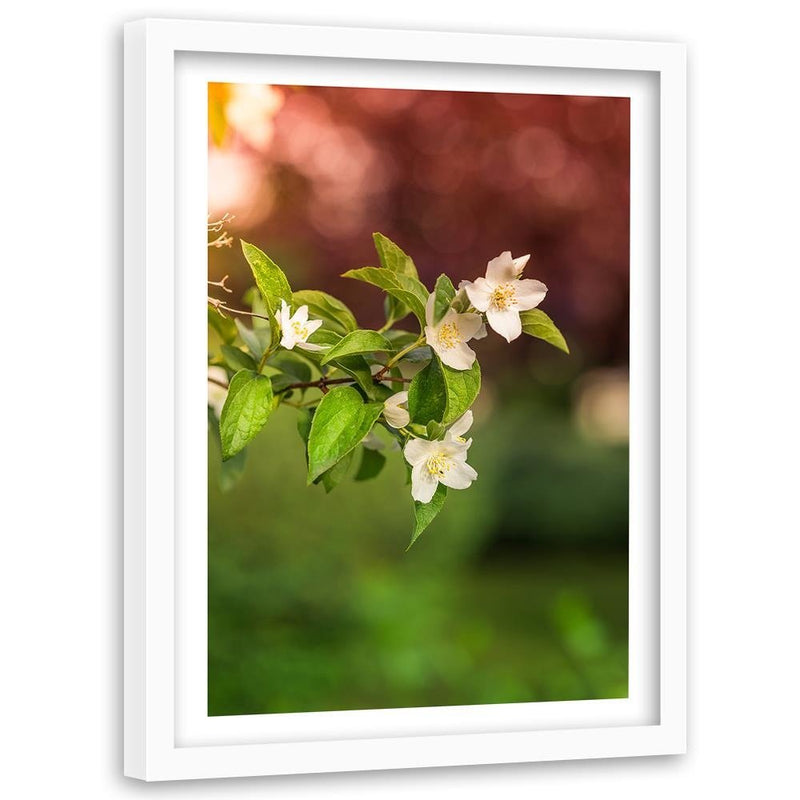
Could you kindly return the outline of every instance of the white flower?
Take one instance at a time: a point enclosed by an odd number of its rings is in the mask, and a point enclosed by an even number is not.
[[[290,317],[290,308],[282,298],[280,310],[275,315],[280,327],[282,334],[280,345],[291,351],[295,346],[310,351],[319,351],[326,349],[321,346],[307,342],[308,337],[322,325],[322,320],[308,320],[308,306],[304,305],[298,308],[294,315]]]
[[[466,461],[469,444],[449,437],[448,433],[444,440],[430,441],[419,439],[411,439],[404,448],[404,457],[412,467],[412,498],[424,504],[430,502],[440,482],[450,489],[467,489],[477,477],[477,473]]]
[[[435,296],[432,292],[426,305],[426,317],[425,336],[426,342],[439,356],[443,363],[457,370],[466,370],[472,366],[476,358],[475,352],[465,343],[473,338],[479,338],[483,324],[481,315],[473,313],[459,313],[450,308],[438,323],[434,323],[434,308]]]
[[[471,446],[472,439],[466,440],[463,436],[470,428],[473,423],[473,412],[469,410],[454,422],[446,432],[445,437],[446,440],[464,444],[467,449]]]
[[[410,416],[407,409],[408,395],[408,391],[401,391],[388,398],[384,403],[383,415],[387,423],[394,428],[402,428],[408,425],[410,421]]]
[[[531,256],[527,255],[513,259],[509,250],[488,262],[485,278],[478,278],[475,282],[465,281],[460,286],[464,288],[473,306],[481,312],[485,312],[489,325],[509,342],[517,338],[523,332],[519,312],[533,309],[541,303],[547,292],[547,288],[540,280],[518,279]]]

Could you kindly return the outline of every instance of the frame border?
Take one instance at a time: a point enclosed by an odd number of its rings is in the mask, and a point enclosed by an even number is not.
[[[684,45],[507,35],[342,28],[180,20],[143,20],[125,24],[124,89],[124,260],[125,319],[124,326],[124,775],[146,780],[158,780],[482,764],[683,753],[686,748],[686,53]],[[174,325],[156,332],[147,319],[173,320],[175,305],[174,267],[175,239],[174,76],[175,54],[184,51],[645,71],[656,73],[660,81],[660,151],[659,278],[661,315],[660,328],[660,537],[659,724],[641,726],[225,746],[179,747],[175,746],[175,440],[173,375],[157,354],[175,345]]]

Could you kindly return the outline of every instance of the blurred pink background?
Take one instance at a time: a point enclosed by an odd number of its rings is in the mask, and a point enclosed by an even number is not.
[[[628,99],[400,90],[213,84],[209,85],[209,213],[214,220],[226,213],[236,216],[226,230],[263,248],[284,268],[295,288],[323,288],[352,305],[364,326],[377,326],[383,321],[379,294],[338,276],[347,269],[376,263],[371,233],[380,230],[412,255],[423,279],[430,287],[438,274],[445,271],[456,283],[482,275],[487,261],[508,248],[514,255],[533,254],[525,275],[543,280],[551,289],[542,308],[556,320],[574,350],[570,370],[599,366],[627,366],[629,275],[629,103]],[[237,294],[251,282],[237,245],[212,251],[209,260],[212,279],[228,272]]]

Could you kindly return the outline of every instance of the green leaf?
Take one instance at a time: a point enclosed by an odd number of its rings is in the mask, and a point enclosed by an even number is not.
[[[342,356],[369,353],[377,351],[391,351],[394,347],[382,334],[371,330],[357,330],[348,334],[325,353],[320,363],[324,364]]]
[[[235,319],[235,326],[239,335],[255,359],[260,359],[265,349],[269,347],[271,340],[271,333],[269,328],[249,328],[238,319]]]
[[[307,445],[310,433],[314,411],[307,409],[300,409],[297,418],[297,429],[299,434],[303,441],[304,445]]]
[[[208,311],[208,325],[218,336],[222,343],[227,344],[231,344],[235,341],[237,332],[234,320],[228,317],[221,316],[219,312],[209,306]]]
[[[269,316],[273,316],[280,307],[280,300],[285,300],[287,304],[292,302],[292,292],[287,278],[283,271],[260,249],[242,240],[241,244],[244,255],[251,269],[261,296],[269,311]]]
[[[363,447],[362,459],[354,480],[359,482],[371,479],[377,476],[382,470],[386,462],[386,458],[380,451]]]
[[[428,365],[416,375],[409,386],[409,395],[408,406],[412,421],[426,427],[431,421],[447,426],[453,422],[469,409],[479,393],[481,380],[480,366],[477,359],[469,370],[455,370],[441,363],[435,355]]]
[[[346,455],[336,464],[321,475],[321,481],[326,493],[330,493],[333,489],[348,478],[352,472],[356,450],[352,450]]]
[[[289,399],[292,394],[292,390],[288,391],[284,391],[293,383],[295,382],[294,378],[283,373],[268,376],[272,386],[273,395],[276,396],[282,392],[280,400]]]
[[[227,366],[235,372],[242,370],[256,370],[257,365],[253,358],[247,353],[240,349],[229,345],[222,345],[221,350]]]
[[[394,350],[398,351],[405,348],[414,342],[419,338],[419,335],[408,331],[397,329],[393,329],[391,330],[387,330],[384,334],[387,339],[391,342]]]
[[[370,400],[383,402],[399,391],[403,391],[399,383],[392,383],[392,387],[390,388],[380,383],[375,383],[373,375],[373,384],[368,394]],[[392,369],[390,374],[397,370]]]
[[[447,391],[441,363],[435,356],[429,364],[415,375],[408,388],[408,409],[412,422],[420,424],[424,426],[433,421],[441,423],[444,418],[447,408]]]
[[[427,436],[429,440],[439,440],[443,438],[446,428],[442,424],[432,420],[427,424],[426,429]]]
[[[381,266],[392,271],[415,278],[419,278],[417,270],[413,261],[400,247],[387,237],[377,231],[373,235],[373,240],[380,260]]]
[[[303,357],[293,351],[279,350],[270,357],[267,363],[292,378],[292,382],[307,382],[311,380],[312,376],[311,366]]]
[[[328,348],[335,345],[342,339],[341,335],[333,331],[320,328],[311,334],[307,340],[310,343],[319,345]],[[303,350],[303,357],[308,359],[318,364],[325,355],[328,350],[316,351]]]
[[[375,390],[375,383],[369,366],[362,356],[358,355],[344,356],[333,361],[328,365],[337,367],[352,377],[369,398],[373,398]]]
[[[252,286],[246,291],[243,297],[244,301],[250,308],[254,315],[261,315],[251,317],[251,324],[254,329],[265,328],[269,328],[272,318],[269,313],[269,310],[262,299],[257,287]]]
[[[403,356],[401,363],[409,362],[410,363],[427,363],[433,356],[433,350],[427,345],[423,345],[410,351]]]
[[[534,309],[527,311],[521,312],[520,316],[522,323],[522,329],[524,333],[547,342],[566,353],[569,354],[569,348],[564,337],[547,314],[539,309]]]
[[[451,304],[451,308],[458,313],[466,313],[471,304],[468,296],[465,290],[458,290]]]
[[[417,501],[414,502],[415,518],[415,524],[411,541],[406,549],[406,552],[410,549],[422,533],[431,523],[440,512],[444,504],[447,494],[447,489],[443,484],[439,483],[435,492],[430,502],[424,504]]]
[[[442,368],[447,392],[447,403],[446,412],[442,421],[445,426],[450,425],[466,412],[473,404],[480,390],[481,382],[481,371],[477,358],[469,370],[456,370],[442,364]]]
[[[419,321],[421,326],[425,326],[425,307],[428,297],[428,293],[425,287],[417,278],[384,268],[367,267],[353,269],[343,273],[343,277],[351,278],[371,284],[380,288],[396,299],[410,308]]]
[[[327,364],[323,367],[336,367],[352,377],[367,395],[371,397],[375,386],[369,366],[361,355],[353,355],[351,356],[343,356]],[[334,346],[342,339],[340,335],[328,330],[318,329],[308,338],[309,342],[325,346]],[[327,351],[304,351],[304,356],[319,364],[325,356]]]
[[[390,295],[387,294],[384,299],[384,310],[386,322],[386,327],[389,328],[397,322],[403,319],[411,313],[410,309],[404,304]]]
[[[348,386],[341,386],[333,389],[323,396],[317,408],[312,421],[308,443],[308,455],[309,459],[308,478],[309,484],[339,461],[359,444],[370,430],[384,408],[382,403],[365,403],[356,389]]]
[[[413,261],[402,249],[384,235],[376,232],[373,237],[377,253],[382,267],[407,276],[418,279],[418,273]],[[385,305],[386,321],[389,326],[407,316],[411,310],[407,305],[395,296],[390,295],[386,297]]]
[[[301,290],[293,293],[293,305],[295,309],[303,305],[308,306],[310,317],[322,319],[330,327],[340,333],[344,334],[357,329],[358,325],[354,315],[344,303],[331,295],[317,290]]]
[[[265,424],[273,409],[273,394],[270,379],[251,370],[242,370],[234,375],[230,382],[228,393],[220,418],[220,432],[223,460],[228,460],[243,449],[255,436]]]
[[[450,307],[453,300],[456,294],[455,289],[451,281],[447,275],[441,274],[436,282],[434,292],[434,306],[433,311],[434,319],[434,323],[439,323]]]

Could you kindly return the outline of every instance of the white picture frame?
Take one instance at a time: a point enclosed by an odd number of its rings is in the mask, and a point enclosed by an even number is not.
[[[683,753],[686,739],[686,225],[685,47],[679,44],[173,20],[141,20],[125,26],[125,311],[124,774],[144,781],[482,764]],[[192,511],[184,501],[193,481],[205,468],[205,438],[191,451],[192,414],[177,413],[187,392],[198,390],[197,376],[187,372],[178,354],[197,347],[195,302],[205,318],[205,278],[194,288],[187,279],[186,264],[197,263],[191,225],[205,219],[205,185],[187,165],[204,161],[203,139],[182,140],[188,120],[198,113],[200,93],[194,90],[208,80],[245,80],[266,67],[273,74],[319,75],[322,62],[333,85],[359,85],[470,88],[490,86],[568,94],[577,85],[632,97],[631,164],[631,525],[640,527],[643,536],[631,538],[630,568],[631,693],[629,699],[273,715],[204,719],[200,702],[205,686],[204,537],[189,537],[180,525]],[[204,269],[204,238],[198,251]]]

